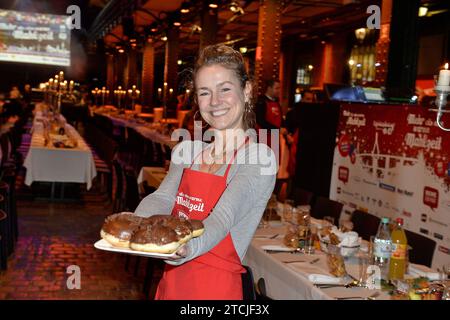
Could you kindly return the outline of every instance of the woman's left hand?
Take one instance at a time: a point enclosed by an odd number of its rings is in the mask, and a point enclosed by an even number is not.
[[[188,252],[187,251],[187,247],[185,246],[183,246],[177,250],[175,254],[176,254],[177,258],[182,258],[186,257]]]

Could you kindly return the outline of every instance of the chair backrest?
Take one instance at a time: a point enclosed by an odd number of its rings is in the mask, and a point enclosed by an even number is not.
[[[257,286],[257,300],[274,300],[267,296],[266,289],[265,281],[264,278],[260,278],[257,283],[256,288]]]
[[[301,205],[310,205],[312,201],[314,194],[311,192],[301,188],[296,188],[293,193],[293,197],[294,203],[296,206]]]
[[[114,160],[112,163],[112,180],[111,199],[114,201],[121,198],[122,197],[123,189],[123,176],[122,167],[118,161]]]
[[[255,284],[252,271],[250,267],[244,265],[243,267],[246,269],[246,273],[242,273],[242,282],[243,296],[243,300],[256,300],[256,295]]]
[[[419,234],[412,232],[408,230],[405,230],[406,238],[407,236],[408,245],[412,247],[409,253],[409,262],[413,263],[425,265],[431,267],[434,251],[437,243],[433,240]]]
[[[333,200],[320,196],[318,196],[312,208],[311,213],[312,216],[318,219],[322,219],[326,216],[332,216],[335,220],[335,224],[339,224],[338,223],[342,210],[343,204]]]
[[[135,211],[140,201],[139,187],[138,186],[137,179],[136,175],[133,170],[126,170],[124,169],[126,185],[125,196],[125,210],[133,212]]]
[[[351,216],[351,220],[353,224],[353,230],[358,233],[360,237],[361,237],[365,240],[370,240],[370,236],[375,236],[378,230],[381,220],[380,218],[369,213],[359,210],[355,210]]]

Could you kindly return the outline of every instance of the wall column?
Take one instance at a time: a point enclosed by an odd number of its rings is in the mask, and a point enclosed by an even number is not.
[[[284,1],[272,0],[261,0],[259,10],[258,32],[256,53],[255,60],[255,75],[256,93],[259,95],[264,93],[264,81],[272,79],[279,79],[280,48],[281,40],[281,12],[284,5]]]
[[[155,51],[152,39],[148,39],[144,47],[143,59],[142,76],[141,74],[142,82],[142,102],[144,107],[148,107],[152,108],[153,97],[154,91],[154,59]]]

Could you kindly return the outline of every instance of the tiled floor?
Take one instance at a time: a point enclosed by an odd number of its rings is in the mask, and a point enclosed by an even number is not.
[[[105,194],[98,191],[98,185],[94,187],[97,191],[82,192],[81,202],[52,202],[40,200],[33,200],[30,196],[30,189],[18,182],[18,193],[19,239],[15,251],[8,261],[8,270],[0,274],[0,300],[5,299],[145,299],[142,288],[145,268],[145,261],[141,263],[137,277],[133,273],[135,259],[131,259],[131,266],[129,271],[125,271],[125,255],[108,253],[96,249],[92,246],[99,238],[99,231],[106,215],[111,214],[111,207],[105,199]],[[72,265],[80,267],[80,289],[68,289],[67,282],[74,284],[72,272],[67,273],[67,268]]]

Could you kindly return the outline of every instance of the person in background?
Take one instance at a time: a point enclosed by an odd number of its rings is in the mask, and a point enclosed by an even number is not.
[[[18,100],[22,98],[21,92],[20,91],[17,86],[13,86],[10,92],[9,97],[12,100]]]
[[[266,89],[265,94],[259,97],[256,106],[256,115],[257,129],[267,129],[267,144],[274,150],[275,154],[279,154],[279,168],[274,192],[277,196],[278,200],[283,201],[287,194],[287,188],[289,176],[287,168],[288,167],[289,151],[286,138],[287,132],[283,125],[283,114],[281,106],[279,102],[280,88],[280,82],[277,80],[268,80],[266,83]],[[279,130],[279,136],[278,145],[272,143],[270,130]]]
[[[23,101],[25,102],[27,106],[31,103],[32,97],[32,92],[31,85],[29,84],[25,84],[24,89],[23,97]]]
[[[260,96],[257,101],[256,106],[256,118],[257,126],[261,129],[280,129],[282,125],[283,115],[281,107],[279,103],[280,85],[279,81],[275,80],[268,80],[266,83],[266,89],[265,94]]]

